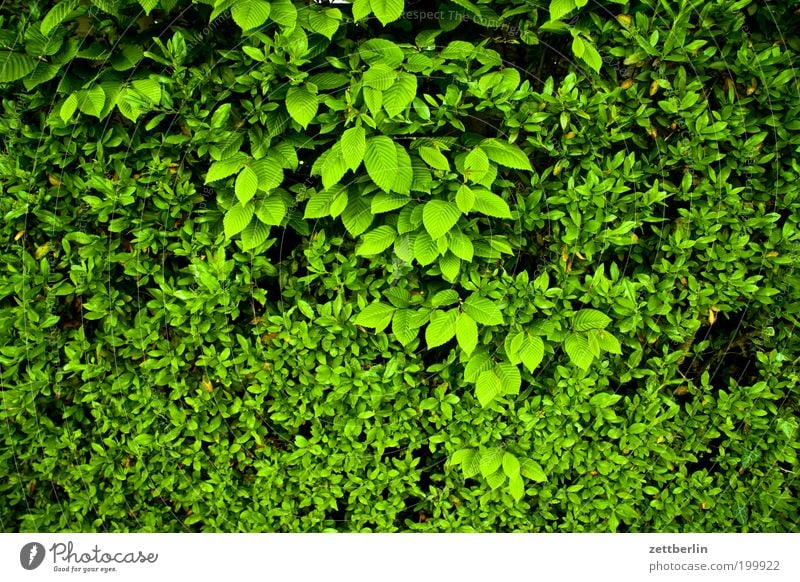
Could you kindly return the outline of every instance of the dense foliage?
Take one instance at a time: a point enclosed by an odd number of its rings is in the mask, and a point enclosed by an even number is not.
[[[323,4],[285,0],[64,0],[0,5],[0,168],[3,276],[0,280],[0,528],[11,531],[797,531],[798,417],[800,206],[800,99],[793,58],[800,52],[800,11],[789,0],[559,0],[535,5],[524,0],[428,2],[369,0]]]

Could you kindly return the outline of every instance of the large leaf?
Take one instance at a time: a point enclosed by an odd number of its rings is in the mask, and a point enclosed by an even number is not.
[[[305,129],[309,125],[316,115],[319,104],[318,96],[301,87],[292,86],[288,90],[285,103],[290,116]]]
[[[385,26],[389,23],[399,19],[403,12],[404,4],[404,0],[370,0],[369,4],[373,12],[381,23],[381,24]]]
[[[364,158],[365,165],[368,173],[373,182],[383,190],[388,193],[392,191],[395,181],[398,164],[397,151],[394,143],[389,137],[383,136],[376,136],[367,140]]]
[[[393,191],[401,194],[408,195],[410,194],[413,181],[413,170],[411,158],[402,144],[396,143],[397,165],[397,169],[392,188]]]
[[[64,21],[75,9],[79,5],[79,0],[67,0],[60,2],[50,9],[41,22],[40,30],[43,35],[48,36],[53,29]]]
[[[545,482],[548,480],[546,475],[541,466],[535,461],[528,459],[521,463],[521,473],[526,477],[537,482]]]
[[[432,313],[425,335],[427,347],[430,349],[444,344],[451,340],[456,334],[456,321],[458,314],[457,309],[452,309],[445,312],[438,309]]]
[[[609,317],[600,311],[592,309],[581,309],[573,315],[573,326],[575,331],[586,331],[592,329],[604,329],[612,321]]]
[[[575,0],[551,0],[549,8],[550,18],[553,21],[561,19],[569,14],[577,8],[577,4]]]
[[[459,208],[451,202],[440,200],[432,200],[425,204],[423,210],[423,223],[428,233],[434,241],[443,236],[452,229],[458,221],[461,215]]]
[[[363,77],[363,81],[366,86],[382,91],[389,89],[394,84],[397,77],[397,71],[383,63],[376,63],[364,72]]]
[[[396,81],[388,89],[383,92],[383,106],[389,117],[396,117],[405,111],[410,106],[416,95],[417,89],[417,81],[416,76],[405,72],[398,73]]]
[[[532,171],[532,167],[528,158],[522,150],[518,146],[495,138],[490,138],[482,142],[480,146],[483,151],[485,151],[489,159],[495,163],[509,168]]]
[[[226,238],[230,238],[241,232],[247,227],[255,212],[255,206],[253,202],[249,202],[248,204],[244,205],[238,203],[229,209],[224,216],[223,224]]]
[[[491,369],[480,373],[476,383],[476,395],[482,407],[486,407],[489,403],[502,393],[502,387],[500,379]],[[499,467],[499,462],[497,466]]]
[[[590,367],[594,357],[589,346],[587,338],[581,334],[573,333],[566,337],[564,344],[565,350],[572,362],[579,367],[586,370]]]
[[[241,204],[246,204],[252,199],[256,192],[258,187],[258,177],[254,171],[249,167],[245,166],[236,178],[235,187],[235,193],[237,198]]]
[[[418,335],[418,328],[411,325],[411,321],[413,314],[413,310],[407,309],[399,309],[394,315],[392,322],[392,331],[397,339],[404,347],[410,344]]]
[[[259,220],[251,220],[251,221],[241,234],[242,244],[243,250],[250,250],[260,245],[267,240],[270,228]]]
[[[427,146],[422,146],[417,150],[421,158],[430,166],[435,169],[446,171],[450,171],[450,166],[447,159],[438,149]]]
[[[78,105],[77,95],[74,93],[68,97],[62,105],[59,112],[60,117],[64,123],[68,122],[76,110]]]
[[[501,197],[486,190],[479,189],[473,191],[475,196],[472,210],[483,214],[487,216],[498,218],[511,218],[510,208],[506,202]]]
[[[294,28],[298,17],[298,13],[296,8],[291,0],[271,0],[271,5],[270,18],[275,22],[288,29]]]
[[[436,242],[432,239],[428,233],[423,231],[418,233],[414,240],[414,247],[413,251],[414,257],[422,266],[426,266],[434,262],[440,254]]]
[[[471,317],[463,312],[458,318],[456,324],[456,337],[459,345],[468,357],[470,356],[477,346],[478,342],[478,332],[477,325]]]
[[[349,129],[344,132],[340,141],[342,154],[349,169],[355,171],[364,159],[366,147],[365,132],[364,128],[360,126],[356,126]]]
[[[373,221],[374,217],[367,202],[361,197],[353,197],[349,201],[345,210],[342,214],[342,221],[346,229],[353,237],[357,237],[367,230]]]
[[[358,326],[374,328],[379,332],[384,330],[389,324],[396,311],[395,307],[378,302],[367,306],[364,310],[359,313],[354,322]]]
[[[593,329],[589,331],[589,336],[594,338],[601,349],[608,352],[616,354],[621,354],[621,346],[617,338],[607,331],[600,329]]]
[[[483,325],[500,325],[504,324],[502,313],[498,306],[488,299],[481,297],[477,294],[473,294],[465,301],[463,307],[464,311],[477,322]]]
[[[247,157],[241,153],[237,153],[229,158],[212,163],[206,176],[205,184],[220,180],[236,173],[244,167]]]
[[[284,178],[284,174],[283,169],[278,161],[270,157],[267,157],[251,162],[250,167],[256,175],[258,180],[258,188],[263,191],[268,192],[280,186]]]
[[[539,337],[526,334],[518,354],[525,367],[531,372],[541,363],[544,355],[544,345],[543,340]]]
[[[463,174],[468,181],[475,182],[479,182],[487,173],[489,169],[489,160],[487,154],[479,147],[475,147],[466,157],[464,161]]]
[[[356,255],[366,256],[379,254],[391,246],[394,242],[397,236],[396,232],[392,227],[384,225],[379,227],[364,235],[361,242],[356,250]]]
[[[244,31],[247,31],[261,26],[268,20],[270,13],[270,3],[264,0],[237,0],[232,7],[231,11],[231,15],[236,24]]]
[[[286,215],[288,209],[282,195],[273,194],[260,201],[255,208],[255,213],[259,220],[268,225],[279,226],[283,221]]]
[[[456,257],[465,261],[470,262],[472,261],[474,254],[474,246],[469,236],[457,230],[450,232],[449,249]]]

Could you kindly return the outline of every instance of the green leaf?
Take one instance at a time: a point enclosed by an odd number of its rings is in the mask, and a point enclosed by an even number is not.
[[[524,482],[521,476],[517,475],[509,478],[509,491],[514,499],[519,502],[524,496],[525,492]]]
[[[349,195],[347,189],[340,189],[333,195],[328,212],[330,216],[335,218],[342,214],[349,204]]]
[[[602,350],[616,354],[622,354],[620,343],[615,336],[604,330],[593,329],[589,331],[589,335],[594,337]]]
[[[429,146],[422,146],[417,150],[421,158],[430,166],[435,169],[446,171],[450,170],[449,160],[437,149]]]
[[[501,311],[498,306],[491,301],[476,294],[472,294],[464,303],[463,310],[478,323],[485,325],[504,325],[504,320]]]
[[[231,15],[235,23],[244,31],[248,31],[261,26],[267,21],[270,15],[270,3],[264,0],[237,0],[232,7],[231,11]]]
[[[485,450],[481,453],[480,464],[480,471],[482,476],[486,477],[496,472],[501,467],[504,451],[498,447]]]
[[[551,0],[549,8],[550,18],[551,21],[559,20],[573,11],[577,8],[576,0]]]
[[[398,165],[397,152],[394,142],[388,137],[384,136],[376,136],[367,140],[364,161],[368,174],[375,184],[388,193],[392,191],[394,185]]]
[[[515,395],[519,393],[521,386],[521,376],[517,366],[509,362],[502,362],[495,367],[495,372],[501,382],[502,393],[508,395]]]
[[[460,271],[460,260],[451,253],[447,253],[443,256],[440,256],[439,263],[439,267],[443,278],[450,283],[455,283],[456,280]],[[444,240],[440,238],[440,242]]]
[[[352,237],[357,237],[367,230],[372,223],[374,218],[366,201],[361,197],[355,197],[350,199],[346,208],[342,215],[342,221],[345,227]]]
[[[474,191],[475,198],[472,210],[476,211],[488,216],[498,218],[511,218],[511,213],[508,204],[500,197],[486,190],[479,189]]]
[[[523,341],[518,354],[522,362],[531,373],[542,361],[544,354],[544,345],[543,340],[539,337],[526,334],[526,336]]]
[[[437,240],[446,234],[459,220],[461,213],[457,206],[453,203],[441,200],[431,200],[424,205],[423,210],[423,224],[433,240]]]
[[[438,258],[439,254],[438,247],[436,243],[427,232],[419,232],[416,236],[414,242],[414,257],[423,267],[433,263]]]
[[[475,194],[467,185],[461,185],[456,194],[456,203],[459,209],[465,214],[469,213],[474,208],[475,200]]]
[[[273,21],[282,26],[288,29],[295,28],[298,15],[297,10],[291,0],[271,0],[271,9],[270,16]]]
[[[502,486],[506,479],[505,474],[499,470],[491,474],[486,477],[487,482],[492,490],[495,490]]]
[[[486,175],[489,169],[489,160],[487,154],[479,147],[475,147],[466,157],[464,161],[463,174],[467,181],[478,182]]]
[[[397,71],[382,63],[376,63],[363,73],[363,81],[366,86],[371,87],[377,90],[384,91],[388,89],[394,84],[398,74]]]
[[[223,220],[224,229],[226,238],[230,238],[241,232],[247,227],[255,212],[255,206],[251,201],[245,205],[238,203],[229,209],[226,213]]]
[[[450,231],[449,250],[458,258],[468,262],[472,261],[474,254],[474,247],[470,238],[464,233],[460,231]]]
[[[335,9],[328,9],[323,11],[312,11],[308,14],[309,24],[313,31],[324,36],[330,40],[338,29],[342,18],[341,10]]]
[[[78,95],[79,109],[84,113],[99,118],[106,100],[105,92],[100,85],[95,85],[90,88],[85,90],[79,91]]]
[[[395,117],[406,111],[416,96],[417,88],[417,80],[415,75],[403,72],[399,72],[396,81],[388,89],[383,92],[383,106],[389,117]]]
[[[384,26],[400,18],[403,12],[404,4],[403,0],[371,0],[369,2],[371,9],[383,26]]]
[[[392,320],[392,331],[397,339],[404,347],[409,345],[418,335],[418,328],[411,326],[411,320],[413,315],[413,311],[408,309],[400,309],[395,314]]]
[[[580,36],[576,34],[573,38],[571,47],[573,52],[576,57],[581,58],[584,53],[584,44]]]
[[[212,163],[206,176],[205,184],[220,180],[239,172],[245,165],[247,157],[243,153],[238,153],[226,159]]]
[[[505,452],[502,458],[502,465],[503,471],[507,477],[511,478],[519,476],[521,467],[519,460],[513,455],[511,453]]]
[[[249,250],[257,247],[266,241],[269,233],[269,227],[259,220],[252,220],[241,234],[242,244],[243,250]]]
[[[251,162],[250,167],[257,176],[258,184],[258,189],[268,192],[276,188],[282,184],[284,177],[283,169],[278,161],[270,157],[267,157]]]
[[[447,311],[435,310],[431,315],[430,321],[425,333],[427,348],[431,349],[444,344],[451,340],[456,335],[456,321],[458,312],[455,308]]]
[[[472,318],[465,313],[462,313],[456,322],[456,338],[458,344],[467,356],[471,356],[478,344],[478,326]]]
[[[599,53],[591,42],[587,40],[583,40],[583,52],[580,58],[591,68],[596,72],[599,72],[602,66],[602,58]]]
[[[40,30],[43,35],[48,36],[53,29],[64,21],[75,9],[79,4],[78,0],[68,0],[57,3],[53,8],[51,8],[41,21]]]
[[[471,383],[476,382],[482,372],[487,371],[492,369],[493,365],[490,357],[486,351],[481,349],[474,352],[471,356],[464,370],[464,377],[465,381]]]
[[[371,212],[374,214],[386,213],[401,208],[410,202],[411,197],[397,194],[389,194],[382,192],[378,192],[373,198],[371,202]]]
[[[492,369],[480,373],[476,383],[476,395],[482,407],[485,407],[498,396],[502,394],[502,390],[501,381]]]
[[[356,255],[363,256],[375,255],[379,254],[391,246],[394,242],[397,236],[396,232],[392,227],[384,225],[376,228],[370,232],[364,235],[362,240],[356,250]]]
[[[255,213],[259,220],[268,225],[279,226],[283,221],[287,212],[286,204],[282,196],[278,195],[271,195],[259,202],[255,209]]]
[[[393,183],[392,190],[398,193],[406,195],[410,194],[413,181],[413,171],[411,158],[405,148],[400,144],[395,144],[397,159],[397,168],[395,178]]]
[[[60,117],[64,123],[67,123],[77,109],[78,103],[77,95],[73,93],[65,100],[60,109],[59,114]]]
[[[139,5],[141,6],[147,16],[148,14],[158,6],[159,0],[137,0]]]
[[[515,169],[532,171],[533,169],[527,156],[518,146],[495,138],[485,139],[480,145],[480,148],[486,153],[489,160],[499,165]]]
[[[604,329],[612,321],[609,317],[600,311],[592,309],[581,309],[573,315],[573,327],[575,331],[585,331],[593,329]]]
[[[612,406],[621,400],[622,396],[617,394],[603,393],[597,393],[590,399],[589,404],[601,408],[606,408]]]
[[[365,131],[360,125],[349,129],[344,132],[340,141],[342,154],[347,165],[350,170],[355,171],[359,166],[364,158],[366,148]]]
[[[237,177],[235,184],[235,193],[237,198],[242,205],[247,204],[253,197],[257,191],[258,183],[258,177],[254,171],[249,167],[245,166]]]
[[[354,0],[352,4],[352,12],[354,21],[357,22],[361,20],[367,16],[371,13],[370,0]]]
[[[160,104],[162,93],[160,84],[155,79],[136,79],[131,82],[132,87],[148,101],[154,105]]]
[[[355,319],[354,324],[364,327],[375,328],[377,332],[383,331],[389,324],[397,309],[393,307],[380,302],[378,302],[367,306]]]
[[[329,189],[340,181],[347,171],[348,167],[343,155],[341,144],[337,142],[319,158],[321,162],[319,169],[322,179],[323,187]]]
[[[537,462],[527,458],[521,465],[521,473],[526,477],[537,482],[546,482],[548,479],[541,466]]]
[[[471,450],[471,454],[466,455],[462,462],[462,470],[465,478],[470,478],[480,474],[480,460],[481,456],[479,452],[475,450]]]
[[[305,129],[306,129],[316,115],[319,104],[318,96],[300,87],[293,86],[288,89],[285,102],[288,111],[291,117]]]
[[[593,356],[590,349],[587,338],[581,334],[572,333],[565,338],[564,347],[572,363],[587,371],[593,360]]]
[[[448,306],[458,302],[459,300],[459,293],[453,289],[446,289],[435,293],[431,299],[431,307],[437,307]]]

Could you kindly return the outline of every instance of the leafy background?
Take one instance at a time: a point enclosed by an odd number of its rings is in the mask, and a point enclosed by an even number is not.
[[[376,0],[319,4],[277,0],[65,0],[0,6],[0,156],[3,276],[0,280],[0,478],[0,528],[14,531],[798,531],[798,311],[800,95],[793,67],[800,13],[793,2],[610,0],[404,2]]]

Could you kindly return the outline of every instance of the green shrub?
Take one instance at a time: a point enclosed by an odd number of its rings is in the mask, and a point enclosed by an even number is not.
[[[0,114],[4,276],[0,280],[0,420],[0,525],[4,531],[797,531],[798,502],[798,337],[800,233],[799,86],[791,66],[800,48],[800,12],[788,1],[555,0],[539,8],[520,0],[417,3],[357,1],[334,6],[278,0],[64,0],[0,6]]]

